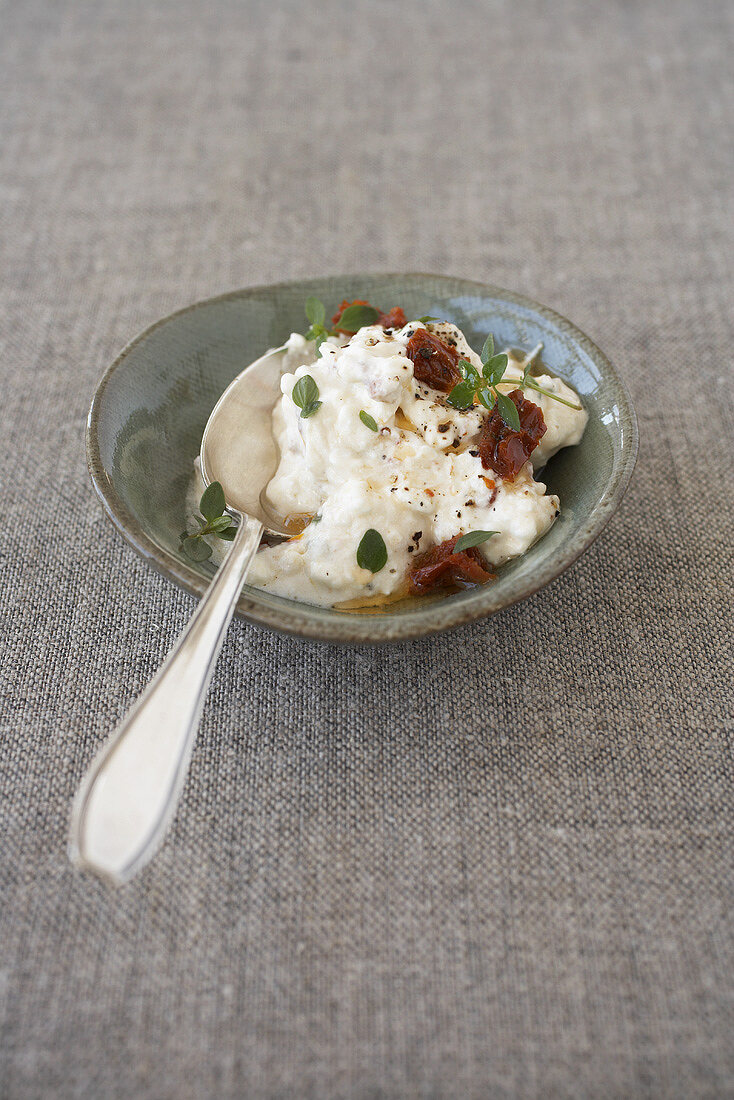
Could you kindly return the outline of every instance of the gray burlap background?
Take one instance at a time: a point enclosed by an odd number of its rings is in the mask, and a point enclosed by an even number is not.
[[[730,604],[732,291],[732,6],[724,1],[607,4],[404,0],[40,4],[24,0],[0,9],[2,490],[0,604],[3,620],[0,1096],[11,1098],[452,1097],[716,1097],[734,1095]],[[69,868],[64,849],[70,798],[93,751],[139,692],[192,612],[195,601],[146,569],[104,519],[88,482],[83,449],[84,416],[99,374],[129,336],[176,306],[241,285],[346,270],[430,270],[492,281],[526,293],[564,312],[598,341],[627,379],[639,410],[642,451],[623,511],[572,571],[526,604],[455,634],[380,651],[305,644],[234,623],[208,701],[183,804],[165,848],[141,878],[118,892]]]

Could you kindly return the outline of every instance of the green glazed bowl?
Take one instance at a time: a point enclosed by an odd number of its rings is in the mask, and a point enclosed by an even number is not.
[[[329,314],[342,298],[366,298],[384,309],[401,304],[409,317],[435,315],[456,322],[476,349],[491,330],[498,345],[529,349],[542,340],[544,365],[575,387],[591,416],[582,442],[552,458],[541,478],[561,499],[561,515],[548,533],[522,557],[502,567],[494,583],[445,597],[401,602],[383,612],[344,612],[291,601],[244,585],[236,611],[252,623],[309,638],[333,642],[374,643],[414,638],[481,619],[533,594],[568,568],[594,540],[618,506],[634,469],[638,441],[636,419],[628,392],[608,360],[591,340],[560,315],[519,295],[487,285],[436,275],[408,273],[335,276],[244,289],[191,305],[157,322],[127,345],[100,380],[88,417],[87,452],[91,477],[106,513],[132,547],[156,569],[197,596],[203,594],[215,570],[209,562],[194,564],[180,550],[179,535],[186,523],[186,494],[205,423],[220,394],[244,366],[306,326],[303,303],[310,294],[324,300]]]

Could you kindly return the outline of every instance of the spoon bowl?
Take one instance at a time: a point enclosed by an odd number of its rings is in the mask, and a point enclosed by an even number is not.
[[[222,485],[228,511],[260,522],[270,534],[286,536],[288,532],[280,518],[273,515],[264,504],[264,493],[277,468],[278,450],[271,428],[272,411],[280,393],[281,368],[285,350],[283,346],[270,351],[243,370],[230,384],[219,399],[209,417],[201,440],[200,461],[202,476],[206,486],[216,480]]]

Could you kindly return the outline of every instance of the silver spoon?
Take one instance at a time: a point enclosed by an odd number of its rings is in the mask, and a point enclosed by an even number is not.
[[[271,428],[272,411],[280,392],[283,348],[275,349],[248,366],[227,388],[212,411],[203,434],[200,455],[204,483],[221,482],[228,511],[240,523],[229,552],[187,626],[151,683],[95,757],[80,786],[72,812],[69,849],[72,860],[122,884],[148,862],[159,846],[172,819],[183,786],[206,692],[245,577],[265,529],[276,535],[287,535],[286,528],[263,508],[262,497],[277,467],[278,455]]]

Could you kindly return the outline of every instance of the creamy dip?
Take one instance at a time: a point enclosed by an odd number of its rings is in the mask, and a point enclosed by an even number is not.
[[[446,395],[417,380],[406,349],[411,336],[422,327],[449,343],[481,372],[481,362],[459,329],[449,323],[410,323],[398,330],[385,329],[377,325],[362,328],[351,339],[330,337],[316,353],[314,343],[295,333],[288,340],[281,386],[282,396],[274,408],[273,428],[280,452],[279,466],[266,494],[273,512],[308,526],[288,541],[259,549],[247,582],[282,596],[325,606],[393,599],[406,591],[407,573],[419,554],[458,535],[480,530],[498,532],[478,547],[489,566],[496,566],[525,552],[553,523],[561,504],[533,475],[558,449],[580,442],[588,414],[528,389],[524,396],[542,409],[547,431],[514,480],[505,480],[483,465],[476,445],[487,411],[477,404],[463,413],[446,404]],[[357,549],[367,529],[378,530],[387,548],[387,563],[375,574],[357,564]],[[307,374],[317,383],[320,408],[306,418],[292,398],[294,385]],[[573,403],[580,403],[574,391],[559,379],[546,374],[534,376],[540,386]],[[507,395],[523,372],[524,360],[511,357],[499,390]],[[377,425],[376,432],[359,418],[362,412]]]

